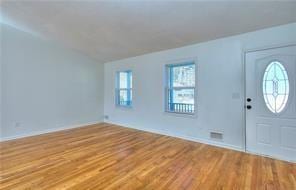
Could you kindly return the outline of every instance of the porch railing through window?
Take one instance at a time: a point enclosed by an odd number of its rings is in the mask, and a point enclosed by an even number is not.
[[[168,106],[168,110],[172,112],[187,113],[194,113],[194,104],[177,103],[169,103]]]
[[[128,101],[120,100],[119,104],[125,106],[131,106],[132,102],[133,101]]]

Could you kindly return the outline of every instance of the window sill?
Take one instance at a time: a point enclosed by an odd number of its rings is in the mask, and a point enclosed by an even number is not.
[[[131,106],[119,105],[115,105],[116,108],[120,109],[124,109],[125,111],[125,109],[130,110],[134,108]]]
[[[164,115],[177,117],[190,118],[197,118],[197,114],[195,113],[186,113],[174,112],[166,111],[165,110]]]

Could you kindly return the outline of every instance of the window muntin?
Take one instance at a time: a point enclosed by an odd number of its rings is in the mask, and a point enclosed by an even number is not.
[[[122,71],[117,73],[117,79],[116,98],[116,105],[120,106],[124,106],[131,107],[132,105],[132,71]]]
[[[190,62],[190,63],[167,65],[167,78],[166,101],[167,99],[166,111],[171,112],[179,113],[194,114],[195,108],[195,66],[194,62]]]
[[[269,64],[265,70],[265,72],[263,78],[263,95],[265,103],[267,107],[271,112],[275,113],[279,113],[283,111],[286,106],[288,100],[289,94],[289,83],[287,71],[281,63],[277,61],[274,61]]]

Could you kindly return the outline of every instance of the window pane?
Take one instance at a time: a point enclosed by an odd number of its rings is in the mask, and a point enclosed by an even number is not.
[[[119,99],[118,101],[119,105],[123,105],[127,106],[131,105],[132,101],[132,90],[130,89],[126,90],[119,90]]]
[[[175,89],[169,90],[169,111],[189,113],[193,113],[194,111],[194,88],[190,89]]]
[[[130,71],[126,71],[122,72],[119,72],[119,84],[118,84],[119,86],[117,87],[122,88],[132,88],[132,72]]]
[[[195,64],[189,64],[191,65],[177,66],[172,66],[170,75],[172,78],[171,77],[172,86],[170,87],[186,87],[191,86],[191,87],[195,86]]]
[[[172,102],[175,103],[193,104],[194,104],[194,89],[183,89],[177,90],[173,89],[175,90],[171,90],[172,94]]]
[[[119,72],[119,88],[128,88],[127,84],[128,86],[128,73],[126,72]]]

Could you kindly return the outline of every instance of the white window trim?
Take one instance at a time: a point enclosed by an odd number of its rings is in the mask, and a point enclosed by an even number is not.
[[[165,68],[165,75],[164,102],[165,103],[164,108],[164,114],[179,117],[184,117],[193,118],[197,117],[198,109],[197,105],[198,95],[196,85],[197,87],[198,75],[198,68],[197,59],[195,58],[191,59],[186,59],[171,61],[165,65],[164,70]],[[170,111],[168,108],[168,104],[169,100],[168,95],[169,97],[169,76],[170,78],[168,71],[169,73],[169,67],[171,66],[184,65],[189,64],[191,63],[195,64],[195,86],[193,87],[175,87],[172,89],[194,89],[194,111],[193,113],[179,112]]]

